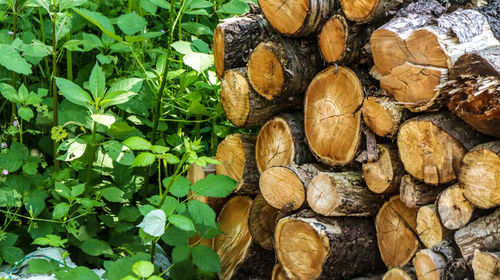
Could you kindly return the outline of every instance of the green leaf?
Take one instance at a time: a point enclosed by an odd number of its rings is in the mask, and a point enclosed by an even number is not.
[[[31,274],[50,274],[56,271],[59,267],[59,265],[55,262],[50,262],[44,259],[33,259],[28,261],[28,265],[29,265],[26,271],[26,273]]]
[[[192,186],[192,190],[199,195],[213,197],[224,197],[228,196],[232,192],[236,185],[236,182],[230,178],[224,175],[217,175],[209,174],[207,177],[198,181]]]
[[[165,0],[148,0],[152,3],[162,8],[166,9],[170,9],[170,4]]]
[[[45,200],[47,196],[47,192],[41,189],[36,189],[32,191],[31,191],[25,204],[25,207],[28,212],[32,212],[33,217],[37,216],[42,212],[45,207]]]
[[[152,164],[156,161],[156,156],[153,154],[149,152],[143,152],[138,155],[137,156],[132,164],[132,167],[144,167],[148,166]]]
[[[116,91],[106,94],[106,95],[104,99],[100,102],[100,106],[104,109],[114,105],[117,105],[122,104],[127,102],[134,96],[138,95],[137,93],[130,91]]]
[[[10,264],[14,264],[22,258],[23,258],[25,254],[24,253],[20,248],[12,246],[2,246],[4,247],[0,247],[0,252],[2,257],[6,262]]]
[[[185,231],[173,226],[169,226],[165,231],[165,234],[161,236],[163,237],[161,239],[167,244],[173,246],[179,246],[188,245],[189,241],[189,238],[193,237],[195,234],[195,232],[187,231]]]
[[[74,11],[87,20],[95,25],[108,36],[113,39],[119,42],[123,41],[123,39],[119,36],[115,34],[114,28],[109,19],[100,13],[91,11],[85,9],[73,8]]]
[[[155,237],[159,237],[162,236],[165,231],[166,220],[166,216],[164,211],[160,209],[156,209],[151,211],[145,216],[143,220],[138,226],[139,227],[143,229],[143,231],[150,235]]]
[[[93,256],[97,256],[105,254],[109,255],[113,254],[113,252],[110,246],[105,242],[101,240],[95,239],[87,239],[79,246],[82,251],[89,255]]]
[[[154,266],[151,262],[147,261],[138,261],[140,262],[136,262],[132,267],[132,270],[137,276],[145,278],[151,276],[154,272]]]
[[[157,5],[153,4],[150,0],[140,0],[140,4],[142,8],[151,14],[155,15],[157,11]]]
[[[147,21],[142,17],[135,13],[128,13],[130,14],[125,14],[118,17],[117,22],[118,27],[127,35],[132,35],[136,33],[137,33],[145,28],[147,24]]]
[[[155,153],[156,154],[163,154],[169,151],[170,149],[167,147],[159,145],[153,145],[151,149],[151,151]]]
[[[175,214],[168,217],[169,222],[176,226],[178,228],[187,231],[195,231],[195,228],[192,220],[185,216],[177,214]]]
[[[137,78],[130,78],[126,79],[123,79],[116,82],[112,85],[108,91],[110,93],[117,91],[131,91],[137,93],[141,90],[143,79]]]
[[[116,141],[113,140],[108,142],[104,145],[104,147],[109,156],[115,161],[121,164],[128,166],[132,165],[134,160],[135,160],[135,156],[134,155],[128,147]]]
[[[167,195],[165,199],[164,203],[161,208],[165,213],[167,217],[173,214],[179,206],[179,204],[180,204],[176,198]]]
[[[104,267],[107,272],[107,280],[121,280],[122,278],[133,274],[132,269],[133,264],[137,262],[142,260],[146,261],[150,259],[150,255],[140,252],[132,256],[123,257],[113,262],[109,261],[104,261]]]
[[[4,98],[13,103],[21,103],[21,101],[18,96],[16,91],[15,88],[8,84],[4,83],[0,83],[0,92]]]
[[[190,181],[185,178],[186,177],[180,176],[173,182],[173,183],[170,188],[169,192],[175,196],[178,197],[183,197],[187,195],[189,193],[191,185]],[[173,178],[173,176],[172,176],[165,178],[163,181],[163,185],[166,189],[167,188],[171,182]]]
[[[188,259],[190,257],[191,251],[191,247],[189,246],[176,246],[172,251],[172,259],[174,263],[178,263]]]
[[[19,107],[18,112],[18,114],[20,117],[22,119],[29,122],[34,116],[34,114],[31,108],[22,106],[23,107]]]
[[[182,24],[182,28],[186,31],[194,35],[199,35],[197,36],[206,35],[213,35],[213,31],[207,26],[203,24],[194,22],[187,22],[189,23],[184,23]]]
[[[53,247],[64,247],[64,244],[69,240],[67,239],[62,239],[58,236],[50,234],[49,234],[45,236],[47,237],[40,237],[33,241],[32,244],[37,245],[47,246],[46,245]]]
[[[85,184],[79,184],[73,187],[72,186],[71,195],[74,199],[75,198],[82,194],[85,190]]]
[[[56,83],[62,94],[67,100],[77,105],[88,107],[93,103],[91,96],[84,90],[80,87],[74,83],[64,78],[56,77]]]
[[[111,202],[114,202],[121,203],[129,201],[123,198],[123,197],[125,193],[121,190],[115,187],[108,187],[101,190],[101,192],[102,196],[107,200]]]
[[[56,22],[56,42],[59,42],[61,38],[64,38],[71,30],[72,17],[70,13],[65,12],[67,13],[62,12],[64,13],[57,13]]]
[[[213,55],[201,53],[197,53],[193,52],[188,54],[184,56],[183,60],[185,64],[197,71],[199,73],[209,69],[214,64],[214,60]]]
[[[88,268],[86,267],[78,266],[77,268],[71,269],[67,271],[62,270],[55,272],[55,273],[57,280],[100,280],[99,276],[94,272]]]
[[[203,224],[207,226],[216,227],[216,223],[215,221],[216,215],[212,208],[206,204],[196,200],[192,200],[188,202],[188,210],[195,223],[199,224]]]
[[[197,100],[193,100],[190,105],[188,109],[187,113],[191,115],[199,115],[210,116],[211,114],[209,110],[202,104]]]
[[[217,13],[224,13],[238,15],[246,13],[249,11],[249,7],[247,3],[243,0],[231,0],[230,2],[223,5],[222,6],[218,11],[217,9]]]
[[[193,263],[201,269],[207,271],[218,273],[220,270],[220,261],[218,255],[210,248],[206,246],[202,245],[198,245],[192,249]]]
[[[109,128],[115,123],[116,119],[114,116],[105,114],[95,114],[91,115],[91,117],[94,121],[105,126]]]
[[[168,153],[162,155],[162,159],[163,159],[169,164],[175,164],[180,163],[180,159],[176,156],[172,154]]]
[[[63,202],[61,203],[60,203],[55,206],[52,214],[53,218],[57,219],[61,219],[67,215],[70,208],[69,204],[64,202]]]
[[[93,96],[95,100],[100,99],[104,96],[105,93],[106,79],[101,67],[96,63],[93,68],[91,72],[91,74],[89,78],[89,89]]]
[[[191,53],[193,53],[193,49],[191,48],[192,44],[190,42],[184,41],[177,41],[173,43],[172,42],[172,47],[178,52],[185,55]]]
[[[133,150],[151,150],[152,146],[152,144],[148,141],[142,138],[133,136],[135,137],[131,137],[124,141],[123,140],[123,144]]]
[[[20,74],[27,75],[32,74],[31,65],[23,58],[21,56],[11,45],[4,44],[0,44],[0,64],[9,70],[13,71]]]

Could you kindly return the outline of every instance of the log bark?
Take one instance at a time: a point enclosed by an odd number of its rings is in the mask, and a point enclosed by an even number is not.
[[[500,252],[494,252],[490,253],[475,249],[474,256],[472,264],[472,268],[474,272],[474,280],[492,280],[500,278]]]
[[[435,205],[432,204],[420,207],[417,214],[417,224],[416,229],[419,236],[420,241],[429,249],[445,241],[452,240],[453,232],[444,227],[441,222]]]
[[[405,107],[397,102],[392,96],[368,96],[363,103],[362,112],[364,122],[370,130],[379,136],[384,137],[393,138],[396,134],[401,123],[406,120],[409,114]]]
[[[217,220],[220,225],[220,229],[224,234],[219,235],[214,241],[214,249],[220,258],[221,266],[221,270],[219,274],[219,279],[238,279],[237,274],[260,276],[265,277],[271,274],[274,261],[273,252],[262,249],[254,243],[248,227],[248,220],[252,204],[252,199],[245,196],[235,196],[229,200],[223,208]]]
[[[376,215],[384,201],[377,195],[372,192],[367,188],[362,176],[362,172],[357,172],[327,173],[323,172],[314,177],[311,181],[307,190],[307,202],[313,211],[324,216],[372,216]]]
[[[217,25],[214,34],[214,59],[216,68],[216,72],[219,77],[223,76],[225,71],[231,69],[245,66],[251,51],[263,40],[268,37],[271,30],[266,20],[260,15],[250,14],[226,19]]]
[[[343,11],[346,16],[349,20],[354,21],[360,23],[371,22],[369,21],[376,22],[383,21],[396,11],[402,6],[411,2],[407,0],[402,1],[398,0],[355,0],[357,1],[349,0],[339,0]]]
[[[235,126],[242,127],[246,127],[264,124],[268,119],[277,114],[295,107],[299,107],[302,102],[303,98],[298,96],[290,99],[286,102],[271,101],[264,98],[257,93],[252,87],[248,81],[247,68],[235,68],[237,69],[228,70],[222,80],[222,89],[220,95],[221,104],[228,118]]]
[[[306,200],[306,191],[312,179],[320,172],[325,171],[322,167],[313,164],[297,165],[292,164],[285,167],[273,167],[268,169],[261,174],[259,185],[261,193],[267,202],[272,206],[278,209],[291,210],[297,210],[303,205]]]
[[[299,165],[314,162],[314,157],[309,150],[305,139],[304,128],[304,118],[302,114],[294,114],[284,113],[269,120],[262,126],[258,134],[255,153],[257,166],[260,174],[270,167],[281,166],[286,166],[293,163]]]
[[[249,229],[251,234],[254,241],[263,248],[269,250],[274,250],[274,245],[273,243],[274,239],[274,232],[277,216],[278,218],[278,210],[267,203],[261,193],[255,198],[251,208],[248,223]]]
[[[379,194],[393,194],[398,192],[401,180],[405,172],[403,165],[399,158],[397,147],[395,144],[379,144],[377,146],[379,151],[378,158],[376,161],[364,163],[362,166],[363,176],[369,189],[373,192]]]
[[[364,26],[348,23],[344,16],[337,14],[331,17],[322,27],[318,35],[318,42],[320,51],[324,60],[329,64],[336,63],[343,64],[350,63],[359,58],[363,48],[367,41],[366,26]]]
[[[340,67],[330,67],[319,73],[312,81],[306,93],[305,102],[305,133],[310,148],[313,154],[317,157],[319,161],[332,166],[341,166],[346,165],[353,161],[358,151],[361,141],[361,114],[360,110],[364,98],[363,87],[358,77],[353,71],[348,68],[339,66]]]
[[[349,217],[325,218],[306,210],[294,215],[281,219],[276,226],[275,242],[276,252],[279,260],[287,274],[299,279],[349,279],[355,276],[377,271],[383,266],[376,247],[375,230],[372,223],[369,219]]]
[[[476,249],[494,252],[500,251],[500,209],[498,209],[490,215],[478,219],[472,222],[471,223],[455,232],[454,238],[464,258],[469,266],[472,264],[473,256]]]
[[[412,258],[420,246],[418,235],[416,232],[416,221],[417,209],[407,208],[398,196],[394,196],[387,202],[383,205],[376,217],[376,223],[378,246],[383,260],[387,267],[401,267],[407,264]]]
[[[335,0],[308,0],[286,1],[282,2],[273,0],[260,0],[258,1],[264,15],[274,28],[285,36],[305,36],[316,32],[321,26],[324,20],[333,13],[335,6]]]
[[[421,183],[415,180],[409,175],[404,175],[401,181],[400,190],[400,198],[407,207],[413,208],[417,208],[434,202],[441,191],[443,191],[445,187],[441,186],[433,186]]]
[[[466,199],[463,194],[463,189],[456,184],[448,188],[441,193],[438,197],[436,202],[437,208],[438,213],[442,223],[445,227],[451,230],[456,230],[461,228],[468,224],[472,220],[475,208],[473,204]]]
[[[255,147],[255,136],[242,134],[231,134],[224,139],[219,145],[217,150],[216,159],[223,164],[216,166],[216,173],[219,175],[225,175],[231,178],[237,182],[234,192],[244,194],[256,194],[259,192],[258,185],[259,176],[257,169],[254,155]]]
[[[444,112],[419,116],[406,121],[400,128],[397,139],[400,157],[408,173],[427,184],[433,185],[450,183],[457,179],[460,163],[465,153],[476,145],[484,141],[484,137],[481,136],[466,124],[450,113]]]
[[[460,168],[459,175],[459,182],[460,186],[464,191],[464,196],[477,207],[485,209],[489,209],[500,205],[500,141],[494,141],[477,146],[465,155]]]
[[[471,276],[470,271],[461,259],[448,258],[444,255],[438,252],[436,252],[430,249],[423,249],[417,253],[413,261],[413,262],[418,280],[429,280],[452,279],[466,279]]]
[[[395,267],[397,268],[393,268],[389,269],[383,277],[382,280],[415,280],[417,279],[414,268],[412,267]]]
[[[251,53],[248,63],[248,74],[249,80],[252,86],[260,95],[269,100],[273,100],[283,102],[288,102],[301,96],[316,73],[321,69],[322,61],[316,42],[310,38],[291,39],[289,38],[275,38],[260,43]]]

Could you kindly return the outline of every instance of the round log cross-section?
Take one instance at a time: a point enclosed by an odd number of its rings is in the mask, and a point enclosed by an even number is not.
[[[379,155],[376,161],[364,163],[362,167],[363,172],[363,176],[369,189],[378,194],[392,194],[398,192],[402,176],[404,175],[404,168],[402,163],[399,159],[398,151],[396,145],[392,144],[379,144],[377,146],[379,151]]]

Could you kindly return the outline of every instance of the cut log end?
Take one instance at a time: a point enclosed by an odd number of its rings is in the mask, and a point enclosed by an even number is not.
[[[291,129],[285,119],[278,117],[265,123],[259,132],[256,147],[256,160],[258,169],[261,173],[270,167],[279,166],[285,166],[293,162],[295,151],[294,141]]]
[[[339,1],[346,16],[349,20],[359,22],[365,22],[371,19],[378,5],[381,0],[360,0],[356,1],[348,0],[341,0]]]
[[[285,209],[296,210],[305,202],[305,187],[303,183],[292,170],[285,167],[273,167],[268,169],[261,174],[259,184],[261,192],[268,203],[272,206],[278,209]]]
[[[303,0],[285,1],[283,2],[271,0],[259,0],[259,4],[266,18],[276,30],[285,35],[293,35],[297,33],[301,30],[308,15],[310,7],[310,0]]]
[[[472,266],[474,273],[474,279],[479,280],[489,280],[500,279],[500,252],[494,252],[490,253],[481,251],[476,249],[474,252],[474,256]]]
[[[437,280],[444,279],[447,260],[440,254],[436,253],[429,249],[425,249],[418,252],[415,257],[413,262],[418,280]]]
[[[274,248],[273,242],[274,238],[274,231],[276,220],[278,213],[278,209],[271,206],[267,203],[261,194],[260,194],[255,197],[250,213],[250,216],[248,221],[249,227],[250,232],[255,242],[256,242],[263,248],[269,250],[273,250]]]
[[[222,77],[226,69],[224,69],[225,49],[225,35],[223,29],[219,26],[218,25],[214,32],[214,60],[216,68],[217,76]]]
[[[439,216],[434,205],[430,205],[424,206],[419,208],[417,216],[417,225],[416,229],[420,239],[427,248],[431,248],[437,245],[446,240],[451,236],[449,231],[442,226]]]
[[[330,63],[334,63],[340,60],[343,56],[346,51],[347,44],[346,39],[347,41],[348,32],[347,23],[342,16],[337,15],[334,16],[324,24],[319,35],[319,45],[322,55],[326,62]]]
[[[405,175],[401,180],[400,191],[400,198],[406,206],[412,208],[416,208],[430,204],[434,202],[439,194],[445,187],[441,186],[435,186],[424,184],[415,180],[409,175]]]
[[[377,237],[379,249],[384,262],[388,267],[405,266],[412,258],[419,247],[419,241],[416,232],[416,219],[417,209],[408,208],[400,201],[399,196],[395,196],[383,205],[378,214],[376,219]]]
[[[403,110],[403,106],[398,105],[393,98],[385,97],[379,97],[369,96],[364,101],[362,109],[363,120],[370,130],[379,136],[392,138],[397,132],[404,117]]]
[[[317,75],[311,83],[306,93],[305,106],[305,131],[311,151],[324,163],[334,166],[348,164],[353,160],[358,149],[361,139],[361,113],[359,109],[362,104],[364,97],[363,88],[359,79],[353,71],[344,67],[330,67]]]
[[[286,274],[286,273],[283,269],[281,264],[279,263],[278,263],[274,266],[272,274],[272,280],[289,280],[289,279]]]
[[[285,58],[285,48],[279,43],[271,41],[266,41],[258,45],[251,54],[248,65],[248,73],[249,79],[254,89],[262,96],[269,100],[271,100],[277,95],[281,93],[285,80],[285,75],[283,67]]]
[[[410,271],[409,269],[406,270],[402,268],[396,267],[397,268],[393,268],[388,271],[387,272],[382,279],[383,280],[416,280],[416,275],[415,277],[414,271]]]
[[[226,73],[222,81],[222,87],[220,99],[226,115],[231,122],[232,123],[237,126],[244,126],[247,122],[250,112],[250,91],[251,89],[247,79],[243,74],[235,70],[228,70]]]
[[[379,156],[377,160],[372,162],[364,163],[362,167],[363,171],[363,176],[369,189],[375,193],[380,194],[389,194],[399,192],[399,187],[404,170],[403,166],[399,159],[397,147],[390,145],[377,145],[379,152]]]
[[[451,230],[459,229],[465,226],[471,219],[475,208],[473,204],[466,199],[463,194],[464,190],[457,185],[451,186],[453,187],[448,188],[442,192],[439,196],[437,201],[438,209],[439,216],[443,225],[447,228]]]

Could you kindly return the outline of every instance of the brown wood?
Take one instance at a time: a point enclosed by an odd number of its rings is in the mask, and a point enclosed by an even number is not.
[[[255,48],[257,44],[267,37],[270,29],[266,20],[265,21],[261,15],[247,14],[242,16],[225,19],[216,27],[214,34],[214,59],[216,68],[216,72],[219,77],[223,76],[225,71],[236,68],[245,66],[251,50]]]
[[[302,0],[286,1],[282,2],[273,0],[258,0],[259,4],[265,17],[277,31],[287,36],[305,36],[315,32],[320,28],[323,21],[334,11],[335,5],[335,0]]]
[[[362,23],[370,21],[380,21],[385,19],[391,14],[390,12],[396,11],[400,7],[405,4],[411,2],[407,0],[402,1],[400,0],[339,0],[343,11],[346,16],[349,20],[358,22]]]
[[[298,106],[302,103],[302,97],[291,98],[287,103],[267,100],[258,94],[252,87],[248,81],[247,69],[244,67],[226,71],[225,75],[221,82],[222,88],[220,95],[221,104],[229,120],[235,125],[241,127],[246,127],[260,125],[264,123],[273,116],[279,113]]]
[[[391,267],[404,266],[410,261],[420,246],[418,235],[416,232],[416,221],[417,209],[409,208],[405,206],[398,196],[394,196],[387,202],[383,205],[376,217],[376,223],[378,246],[383,260],[387,267]]]
[[[278,263],[274,266],[272,274],[272,280],[289,280],[289,279],[286,274],[286,273],[283,269],[280,263]]]
[[[331,17],[322,27],[318,35],[318,43],[322,56],[327,63],[339,63],[343,64],[352,62],[360,56],[363,47],[367,41],[366,26],[362,26],[350,23],[347,22],[343,15],[337,14]]]
[[[248,220],[252,205],[252,198],[245,196],[235,196],[228,201],[223,208],[217,220],[220,225],[220,229],[224,234],[219,235],[214,241],[214,250],[219,256],[221,264],[221,270],[218,278],[227,280],[232,279],[237,274],[248,274],[248,267],[251,266],[251,274],[264,276],[272,274],[271,273],[274,260],[272,252],[262,249],[254,243],[248,226]]]
[[[310,38],[300,38],[296,39],[286,38],[275,38],[260,43],[252,52],[248,61],[248,74],[249,80],[252,86],[260,95],[269,100],[274,100],[282,102],[288,102],[292,99],[296,99],[303,95],[303,93],[316,73],[321,69],[322,61],[316,42]]]
[[[285,167],[273,167],[268,169],[261,174],[259,182],[260,191],[267,202],[272,206],[278,209],[291,210],[297,210],[303,205],[306,200],[306,191],[312,179],[320,172],[325,170],[320,166],[312,164],[298,165],[292,164]]]
[[[416,253],[413,263],[418,280],[430,280],[453,279],[470,279],[471,275],[470,271],[465,264],[462,259],[455,259],[454,256],[446,256],[438,251],[434,251],[430,249],[424,249]]]
[[[362,111],[363,119],[368,128],[378,136],[392,138],[396,135],[400,125],[408,116],[408,112],[403,105],[399,104],[392,96],[368,96],[363,103]]]
[[[494,141],[477,146],[465,155],[460,168],[459,175],[459,179],[460,187],[464,189],[464,196],[477,207],[487,209],[495,207],[500,205],[500,141]]]
[[[441,222],[435,205],[433,204],[420,207],[417,214],[417,223],[416,230],[419,236],[420,241],[428,248],[432,248],[437,245],[445,241],[452,240],[453,232],[444,227]]]
[[[460,163],[465,153],[476,145],[484,141],[484,137],[481,136],[466,124],[453,115],[447,112],[443,112],[415,117],[405,122],[400,128],[397,139],[400,157],[408,173],[420,180],[433,185],[449,183],[457,179]]]
[[[413,208],[417,208],[434,202],[441,191],[443,191],[445,187],[443,186],[434,186],[425,184],[417,181],[409,175],[404,175],[401,181],[400,190],[400,198],[407,207]]]
[[[472,264],[472,268],[474,272],[474,280],[496,280],[500,279],[500,252],[494,252],[490,253],[481,251],[476,249],[474,252],[474,256]]]
[[[333,166],[346,165],[353,161],[358,151],[361,141],[361,113],[360,109],[362,105],[364,97],[363,87],[357,75],[351,69],[344,67],[334,67],[332,66],[319,73],[312,81],[306,93],[305,102],[305,132],[310,149],[320,162]]]
[[[257,194],[259,190],[258,185],[259,175],[257,171],[254,154],[256,137],[251,135],[239,134],[230,134],[219,145],[217,151],[216,158],[221,164],[216,166],[216,173],[219,175],[225,175],[231,178],[237,182],[234,192],[244,194]]]
[[[274,248],[273,242],[274,238],[274,232],[276,221],[278,214],[278,210],[267,203],[261,193],[255,198],[251,208],[248,223],[249,229],[254,241],[259,244],[263,248],[269,250],[273,250]]]
[[[314,162],[314,157],[309,150],[305,139],[304,128],[304,118],[302,114],[294,114],[284,113],[269,120],[260,129],[257,139],[255,152],[257,167],[260,173],[271,167],[278,166],[286,166],[293,163],[299,165]]]
[[[384,201],[380,197],[369,190],[366,186],[361,172],[354,172],[328,173],[322,172],[315,176],[311,181],[307,190],[307,202],[313,211],[324,216],[372,216],[376,215]]]
[[[498,209],[490,215],[477,219],[466,226],[456,231],[454,237],[456,242],[459,247],[462,254],[468,265],[472,265],[473,256],[476,249],[494,252],[500,251],[500,209]]]
[[[399,158],[397,147],[395,144],[381,144],[377,145],[379,153],[376,161],[364,163],[362,166],[363,176],[369,189],[373,192],[379,194],[393,194],[398,192],[401,181],[401,179],[405,172],[403,165]]]
[[[383,267],[379,253],[376,247],[375,232],[372,221],[364,218],[344,217],[328,218],[317,215],[307,210],[282,219],[277,224],[275,236],[275,248],[279,260],[287,274],[297,279],[349,279],[355,276],[373,272]]]
[[[438,213],[442,223],[447,229],[455,230],[463,227],[467,224],[472,220],[475,208],[473,204],[466,199],[463,194],[463,189],[456,184],[448,188],[441,193],[438,197],[436,202],[437,208]]]
[[[383,276],[382,280],[415,280],[417,279],[414,268],[412,267],[405,267],[399,268],[401,267],[396,267],[388,270],[384,276]]]

